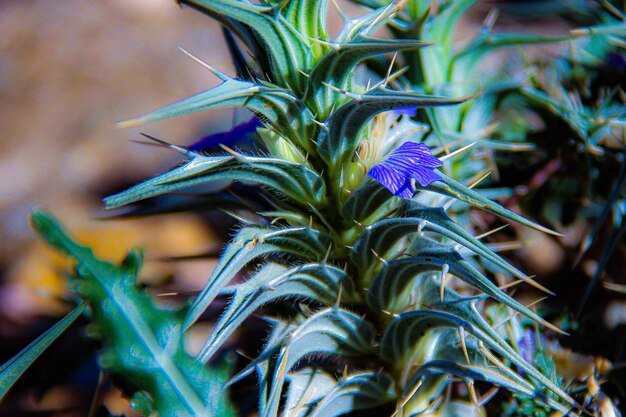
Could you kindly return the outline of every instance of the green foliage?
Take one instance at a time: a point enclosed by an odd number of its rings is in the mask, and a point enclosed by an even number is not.
[[[14,384],[21,376],[48,347],[72,325],[85,309],[86,305],[83,303],[69,313],[55,325],[49,329],[7,362],[0,367],[0,403]]]
[[[189,159],[184,165],[104,200],[110,208],[166,193],[194,190],[221,180],[257,184],[270,210],[244,215],[247,220],[225,249],[214,272],[184,317],[184,329],[194,324],[220,293],[232,297],[197,359],[204,364],[222,348],[227,338],[255,311],[262,313],[266,304],[290,306],[288,317],[273,317],[274,329],[262,352],[230,382],[234,383],[256,371],[259,377],[259,415],[335,416],[392,402],[408,416],[434,405],[453,375],[471,385],[479,379],[509,389],[563,413],[578,406],[568,394],[523,359],[480,313],[480,306],[489,298],[554,330],[558,330],[493,284],[485,272],[504,272],[545,290],[453,220],[449,200],[476,207],[548,233],[553,232],[507,209],[441,172],[441,181],[419,188],[412,202],[401,201],[365,176],[366,171],[406,139],[460,149],[490,122],[489,99],[467,97],[482,90],[482,84],[467,83],[480,59],[495,48],[566,39],[524,35],[490,34],[491,23],[460,52],[452,43],[455,24],[474,1],[442,2],[437,14],[418,1],[409,1],[405,9],[393,4],[366,3],[375,10],[345,22],[337,37],[330,39],[325,28],[326,2],[265,2],[185,0],[181,2],[217,19],[239,37],[256,59],[244,63],[250,76],[243,81],[212,70],[223,82],[217,87],[123,123],[128,126],[222,106],[246,106],[262,120],[263,128],[257,131],[264,155],[250,155],[227,149],[228,156],[208,156],[169,145]],[[480,171],[471,167],[467,157],[457,157],[444,169],[453,176],[468,178]],[[336,379],[337,369],[314,359],[331,354],[351,364],[348,373]],[[391,74],[393,63],[380,56],[390,52],[401,52],[410,71]],[[381,79],[366,84],[356,76],[355,68],[366,60]],[[253,261],[263,265],[243,283],[226,285]],[[460,278],[465,298],[444,284],[448,273]],[[415,121],[392,111],[408,107],[426,109]],[[375,39],[371,34],[386,23],[398,39]],[[303,388],[303,380],[329,386],[323,396]],[[498,146],[496,141],[484,141],[476,149]],[[472,113],[477,107],[486,113],[477,118]],[[303,306],[301,312],[293,308],[295,300]],[[430,130],[427,136],[413,132]]]
[[[535,339],[531,343],[535,348],[529,347],[525,347],[532,359],[532,362],[540,373],[550,380],[555,386],[564,387],[564,381],[557,373],[553,359],[547,353],[543,345],[540,334],[531,330],[526,330],[531,338]],[[548,417],[551,413],[551,409],[543,404],[532,401],[529,397],[514,394],[505,411],[505,415],[510,416],[541,417]],[[518,327],[522,327],[521,323],[518,323]],[[547,396],[553,395],[550,391]]]
[[[222,392],[225,379],[225,371],[212,371],[194,361],[184,350],[182,326],[179,312],[158,307],[147,293],[137,287],[136,278],[142,263],[142,252],[135,250],[130,252],[121,267],[97,259],[89,248],[79,245],[69,237],[54,218],[40,210],[32,213],[32,225],[49,243],[76,261],[76,273],[72,278],[71,287],[74,293],[89,305],[91,320],[89,331],[91,335],[104,340],[104,346],[99,355],[99,363],[102,369],[125,380],[136,390],[131,403],[136,410],[147,415],[155,411],[162,416],[228,416],[233,414]]]

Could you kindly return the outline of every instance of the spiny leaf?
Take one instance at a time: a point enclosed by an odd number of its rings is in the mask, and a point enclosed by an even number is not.
[[[390,250],[406,236],[419,231],[431,231],[446,237],[472,251],[511,274],[537,286],[538,285],[531,280],[523,273],[507,262],[481,242],[451,220],[442,208],[425,207],[413,202],[406,211],[408,217],[382,220],[366,228],[355,243],[351,257],[354,263],[363,271],[369,274],[374,260],[375,253],[384,258]]]
[[[337,109],[325,123],[325,128],[320,131],[318,142],[320,156],[332,167],[337,166],[352,156],[359,142],[359,134],[366,123],[377,114],[386,111],[406,107],[446,106],[462,103],[467,98],[450,98],[417,94],[413,92],[395,91],[387,89],[380,89],[364,94],[350,94],[352,100]]]
[[[224,82],[213,88],[186,98],[174,103],[138,117],[123,121],[118,124],[119,127],[129,127],[170,118],[219,107],[234,106],[243,106],[249,98],[260,93],[266,93],[271,90],[253,82],[227,78]]]
[[[248,207],[231,194],[226,191],[221,191],[214,194],[180,195],[175,194],[159,196],[147,200],[143,200],[119,210],[115,210],[109,215],[103,215],[103,219],[114,218],[128,218],[149,216],[169,213],[210,211],[219,209],[234,212]]]
[[[196,359],[204,363],[209,359],[236,328],[251,314],[261,306],[273,300],[291,298],[304,299],[308,298],[328,305],[335,304],[341,287],[343,295],[351,292],[350,283],[345,280],[346,276],[345,272],[329,265],[323,264],[313,264],[301,265],[290,269],[274,264],[268,264],[245,282],[226,290],[234,292],[228,308],[222,316]]]
[[[571,31],[572,35],[577,36],[611,35],[615,35],[623,37],[626,37],[626,22],[620,22],[620,23],[597,25],[583,28],[575,29]]]
[[[260,6],[245,1],[229,0],[180,0],[182,4],[188,5],[217,19],[228,27],[232,27],[253,50],[259,60],[267,59],[269,65],[264,69],[267,74],[275,79],[281,85],[290,85],[296,89],[300,85],[302,77],[297,70],[307,71],[313,58],[308,41],[303,39],[302,35],[284,18],[275,12],[272,7]],[[246,29],[246,34],[242,32],[235,23],[243,25]]]
[[[130,127],[216,108],[227,107],[245,107],[259,115],[265,120],[278,132],[289,138],[305,137],[307,133],[305,126],[311,123],[312,117],[309,111],[300,104],[297,99],[288,92],[280,89],[247,81],[234,79],[221,74],[225,81],[213,88],[186,98],[146,114],[119,123],[118,127]]]
[[[287,21],[302,35],[311,39],[326,40],[328,37],[326,25],[326,21],[328,5],[328,0],[292,0],[287,2],[282,11]],[[319,43],[313,41],[312,49],[314,57],[318,58],[326,52],[326,48]]]
[[[567,403],[573,406],[578,407],[574,400],[559,387],[546,377],[530,364],[525,361],[498,333],[480,314],[476,307],[477,300],[465,298],[460,295],[453,290],[447,287],[444,290],[444,301],[437,297],[440,286],[432,276],[426,277],[420,282],[424,297],[429,299],[429,307],[434,309],[448,312],[464,319],[473,326],[473,333],[480,335],[480,339],[493,341],[490,345],[497,352],[540,383],[546,388],[554,393]]]
[[[410,202],[406,207],[404,214],[409,217],[413,217],[421,219],[434,224],[431,230],[447,237],[460,244],[464,247],[478,254],[498,267],[512,275],[523,280],[536,288],[549,294],[554,295],[549,290],[534,281],[521,271],[492,251],[484,244],[450,219],[446,212],[442,209],[438,208],[424,206],[415,202]]]
[[[277,415],[279,403],[286,374],[297,363],[304,357],[314,354],[327,354],[345,356],[361,356],[373,353],[375,332],[372,326],[357,315],[335,307],[318,312],[310,317],[297,327],[284,342],[278,355],[274,358],[269,358],[269,369],[274,370],[267,373],[268,383],[271,387],[266,405],[259,414],[263,417],[273,417]],[[266,359],[267,354],[259,356],[248,368],[256,365],[257,363]]]
[[[457,55],[456,59],[463,58],[467,59],[470,66],[477,65],[479,60],[485,55],[495,49],[503,47],[527,45],[560,42],[571,40],[572,36],[552,36],[517,33],[491,33],[485,31],[478,36]]]
[[[253,259],[263,255],[275,252],[279,252],[307,259],[322,259],[331,241],[328,235],[308,227],[269,229],[259,226],[247,226],[240,230],[236,237],[228,245],[207,283],[186,314],[183,325],[185,329],[189,328],[202,314],[224,286],[231,280],[240,269]]]
[[[325,186],[321,177],[305,165],[274,158],[245,156],[238,154],[234,156],[207,156],[190,152],[186,163],[163,174],[150,179],[123,192],[104,198],[106,208],[113,208],[162,194],[183,190],[189,187],[226,181],[250,181],[259,183],[284,195],[296,202],[303,203],[307,201],[321,206],[325,195]]]
[[[444,299],[440,299],[440,280],[431,274],[416,275],[428,270],[428,265],[418,263],[417,259],[391,262],[379,275],[369,291],[379,295],[367,299],[376,304],[380,304],[381,292],[385,287],[392,289],[394,295],[401,299],[402,286],[406,287],[406,292],[415,288],[413,303],[456,316],[472,326],[467,331],[485,342],[494,350],[540,383],[547,389],[553,392],[569,404],[577,406],[573,399],[531,365],[526,362],[485,320],[477,311],[476,304],[482,297],[463,297],[448,287],[444,287]],[[416,270],[411,270],[412,266]]]
[[[37,359],[45,350],[73,324],[86,308],[86,304],[84,302],[74,309],[58,322],[8,361],[0,367],[0,403],[14,384],[22,375]]]
[[[384,265],[374,280],[368,293],[368,302],[372,306],[380,307],[386,311],[394,312],[402,303],[412,291],[413,278],[422,273],[430,271],[443,273],[448,271],[481,292],[538,322],[554,330],[558,330],[535,313],[509,296],[500,289],[452,248],[429,252],[423,251],[419,257],[407,258],[390,262]],[[431,295],[438,299],[439,293]],[[430,305],[433,301],[426,301]]]
[[[400,9],[399,5],[393,3],[392,1],[385,0],[376,6],[373,6],[374,10],[351,20],[345,16],[342,29],[334,39],[334,43],[343,43],[348,42],[360,36],[366,36],[370,35],[390,20]]]
[[[311,107],[316,109],[316,117],[320,120],[325,120],[332,106],[345,100],[341,94],[326,86],[330,85],[339,89],[348,90],[352,89],[352,74],[356,66],[366,58],[381,54],[426,46],[428,43],[412,40],[393,40],[372,38],[364,36],[360,36],[347,43],[331,44],[332,49],[319,61],[309,75],[305,100],[311,100]]]
[[[393,380],[386,374],[381,372],[375,373],[371,373],[352,374],[340,380],[332,390],[328,393],[314,410],[310,417],[335,417],[346,414],[356,410],[372,408],[391,402],[395,399],[395,388]]]
[[[579,137],[585,142],[589,139],[588,134],[594,121],[587,108],[583,106],[576,105],[571,96],[562,86],[558,86],[554,89],[560,90],[561,96],[556,98],[538,89],[528,86],[524,86],[519,90],[524,96],[562,118]]]
[[[371,181],[354,191],[346,201],[342,208],[342,213],[344,218],[364,224],[370,224],[375,221],[380,220],[380,215],[390,210],[399,204],[398,202],[388,190],[377,182]]]
[[[561,236],[558,232],[553,231],[503,207],[499,204],[483,196],[478,192],[471,189],[444,174],[438,173],[442,177],[442,181],[437,181],[429,185],[428,190],[452,197],[470,204],[473,206],[513,221],[545,233]]]
[[[406,363],[418,341],[434,328],[449,327],[454,329],[463,328],[467,333],[472,335],[500,354],[506,350],[499,342],[492,339],[459,316],[441,311],[423,310],[402,313],[388,327],[381,342],[381,356],[391,363],[398,364]],[[535,389],[532,385],[507,368],[502,368],[498,374],[505,373],[510,381],[515,381],[516,388],[525,387],[523,392],[534,397],[541,394],[540,390]],[[572,405],[577,405],[570,397],[548,380],[548,389],[557,388],[556,392]],[[414,382],[422,376],[426,373],[433,371],[428,366],[417,371],[414,377]],[[453,369],[443,372],[457,375]],[[518,362],[522,361],[519,355],[515,355]],[[495,381],[486,379],[487,382],[499,383]],[[513,356],[506,352],[505,357]],[[478,379],[469,375],[468,378]],[[437,372],[442,371],[437,367]],[[546,381],[545,377],[541,380]],[[504,385],[508,388],[512,387]]]
[[[470,326],[462,319],[454,315],[448,313],[428,310],[419,310],[403,313],[396,317],[386,329],[380,344],[380,353],[382,358],[397,367],[406,366],[403,364],[410,363],[409,358],[414,355],[414,350],[420,340],[427,335],[427,332],[436,328],[447,327],[457,328],[462,327],[468,330]]]
[[[288,374],[289,383],[289,387],[283,415],[286,417],[302,417],[309,416],[314,408],[320,400],[324,399],[333,388],[337,382],[334,377],[320,369],[308,367]]]
[[[470,364],[463,364],[442,360],[433,360],[421,366],[412,378],[405,392],[405,396],[414,390],[421,382],[423,378],[433,375],[453,375],[463,379],[469,382],[477,381],[485,381],[512,391],[515,391],[534,399],[566,414],[571,413],[570,409],[537,391],[530,385],[504,374],[501,369],[485,366]]]
[[[301,316],[297,316],[293,321],[285,322],[278,319],[274,319],[264,318],[269,322],[274,324],[262,353],[247,367],[229,380],[228,385],[232,385],[249,375],[256,370],[258,378],[259,390],[259,410],[266,409],[267,400],[270,396],[271,384],[271,378],[267,377],[270,372],[275,372],[272,366],[277,365],[276,361],[270,360],[277,355],[283,342],[297,327],[303,320]]]

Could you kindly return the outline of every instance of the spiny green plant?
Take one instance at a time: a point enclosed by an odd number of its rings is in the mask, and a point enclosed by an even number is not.
[[[376,38],[373,33],[384,24],[397,24],[402,7],[391,3],[354,19],[344,17],[343,27],[333,39],[326,34],[326,1],[267,2],[262,4],[228,1],[181,1],[214,18],[238,36],[252,54],[254,62],[244,61],[239,50],[240,78],[233,78],[205,64],[222,82],[219,86],[122,124],[128,126],[222,106],[245,106],[256,114],[264,125],[257,132],[262,151],[252,155],[225,147],[222,154],[211,155],[170,145],[189,160],[181,166],[104,200],[110,208],[162,194],[202,187],[223,180],[255,183],[272,209],[242,217],[239,231],[225,249],[212,276],[188,310],[183,323],[186,329],[196,322],[219,293],[231,294],[231,301],[197,358],[205,364],[254,311],[271,302],[292,306],[287,317],[273,318],[273,331],[262,352],[232,381],[236,381],[256,370],[259,376],[259,413],[264,416],[276,415],[281,408],[288,415],[335,415],[394,402],[408,416],[435,407],[452,374],[466,382],[474,396],[473,381],[482,380],[517,391],[564,413],[578,405],[562,390],[525,361],[480,314],[478,305],[487,297],[554,329],[534,312],[509,296],[484,275],[481,269],[506,273],[542,288],[453,221],[446,212],[454,198],[539,230],[548,230],[504,208],[436,169],[442,165],[425,144],[414,142],[409,134],[419,126],[393,109],[450,107],[468,101],[453,79],[439,77],[451,54],[451,29],[445,25],[453,23],[473,2],[447,3],[435,28],[424,28],[416,35],[445,33],[445,51],[425,62],[438,62],[435,79],[412,90],[391,88],[391,74],[368,86],[355,77],[355,67],[368,58],[394,52],[437,49],[408,32],[401,38]],[[346,374],[337,379],[337,364],[301,363],[321,354],[349,358]],[[242,283],[226,286],[248,264],[262,257],[262,265]],[[449,272],[475,291],[461,295],[445,284]],[[435,117],[453,117],[450,128],[458,130],[463,113],[453,110]],[[448,80],[451,96],[433,95],[434,85]],[[422,8],[422,17],[430,16],[420,2],[407,2],[407,11]],[[307,308],[293,309],[294,299],[311,305]],[[471,58],[490,48],[479,45]],[[433,199],[433,191],[452,200]],[[419,17],[409,15],[405,27]],[[544,392],[554,392],[558,401]]]
[[[121,124],[128,126],[225,106],[247,107],[258,119],[236,129],[234,133],[257,138],[256,150],[243,150],[222,136],[211,136],[185,149],[147,136],[185,156],[184,164],[105,200],[106,207],[112,208],[173,193],[185,192],[147,212],[169,211],[209,204],[232,211],[240,225],[201,292],[182,314],[161,311],[132,283],[138,262],[135,254],[121,270],[94,259],[88,250],[71,242],[48,216],[35,214],[33,224],[52,243],[79,261],[76,293],[91,304],[95,325],[114,333],[100,365],[133,382],[139,394],[134,403],[142,414],[155,411],[162,415],[214,415],[229,408],[221,401],[222,384],[204,368],[236,331],[244,331],[252,314],[261,315],[271,328],[263,348],[229,381],[232,385],[256,372],[260,416],[337,416],[360,410],[407,415],[447,414],[481,415],[484,401],[475,385],[479,382],[501,387],[552,411],[574,414],[582,407],[551,377],[522,357],[515,337],[504,332],[492,316],[483,314],[484,305],[496,305],[510,317],[522,315],[543,328],[560,331],[507,293],[507,288],[523,281],[541,290],[547,290],[496,253],[493,248],[455,220],[470,206],[547,233],[555,233],[505,208],[463,183],[486,168],[464,152],[471,141],[483,138],[494,108],[490,93],[512,85],[506,83],[485,92],[488,79],[472,82],[480,59],[496,47],[559,40],[547,37],[491,34],[492,15],[476,39],[459,51],[452,40],[455,26],[474,1],[407,1],[400,4],[361,0],[371,10],[355,19],[344,16],[340,32],[331,38],[326,21],[328,0],[262,1],[258,3],[241,0],[179,0],[222,23],[238,72],[234,78],[197,59],[222,81],[217,87]],[[229,304],[193,362],[182,349],[183,332],[197,322],[218,296],[229,296]],[[499,288],[488,275],[499,273],[518,280]],[[252,197],[228,197],[237,185],[254,189]],[[481,140],[478,149],[487,150],[503,145],[493,140]],[[386,25],[396,37],[385,39],[374,34]],[[247,60],[233,34],[253,57]],[[407,68],[394,73],[394,64],[401,61]],[[452,388],[466,384],[466,395]],[[158,342],[146,345],[151,333]],[[117,305],[120,314],[106,314]],[[230,283],[243,273],[245,281]],[[137,374],[146,363],[149,373]],[[366,62],[371,73],[361,72]]]

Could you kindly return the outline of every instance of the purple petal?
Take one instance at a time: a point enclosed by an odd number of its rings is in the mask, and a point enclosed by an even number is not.
[[[441,177],[436,173],[426,168],[420,167],[415,167],[411,176],[411,178],[415,179],[422,187],[425,187],[436,181],[441,180]]]
[[[393,161],[393,163],[408,165],[412,166],[417,165],[427,168],[436,168],[442,166],[442,162],[437,158],[433,156],[429,148],[424,143],[406,142],[391,153],[385,161]]]
[[[373,166],[367,174],[374,179],[390,191],[395,195],[404,199],[408,199],[412,198],[414,191],[408,178],[381,163]]]
[[[412,117],[415,117],[417,112],[417,108],[415,107],[402,107],[404,108],[399,108],[394,110],[396,113],[408,115]]]
[[[216,147],[221,144],[231,147],[240,142],[251,141],[257,128],[261,126],[261,122],[256,116],[247,121],[234,127],[229,131],[216,133],[206,136],[195,142],[187,147],[190,150],[198,152]]]
[[[442,162],[431,154],[430,149],[423,143],[405,142],[399,147],[390,153],[388,157],[382,162],[373,166],[368,173],[369,175],[396,195],[402,198],[409,199],[413,196],[414,190],[409,179],[414,179],[423,187],[430,185],[433,181],[442,180],[440,176],[431,170],[442,165]]]
[[[626,71],[626,60],[623,56],[618,53],[614,52],[610,52],[607,57],[606,62],[610,69],[620,71]]]
[[[533,330],[527,329],[520,339],[518,341],[518,347],[521,355],[524,360],[529,363],[534,363],[534,358],[536,349],[535,342],[535,335]]]

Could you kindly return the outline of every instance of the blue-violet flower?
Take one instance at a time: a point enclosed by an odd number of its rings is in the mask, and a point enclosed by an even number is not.
[[[536,353],[537,345],[536,347],[535,338],[536,336],[533,330],[527,329],[517,342],[518,344],[519,351],[523,359],[528,363],[533,364]]]
[[[437,158],[433,156],[429,148],[424,143],[406,142],[390,153],[383,162],[376,164],[369,170],[368,175],[385,187],[395,195],[404,199],[411,199],[414,193],[414,189],[410,179],[416,180],[423,187],[430,185],[434,181],[441,180],[441,177],[432,169],[442,166],[442,162]]]
[[[257,117],[253,117],[248,121],[235,126],[229,131],[215,133],[204,137],[190,145],[186,148],[192,151],[199,152],[208,150],[223,145],[230,147],[241,142],[251,142],[258,127],[261,127],[261,122]]]
[[[395,109],[394,111],[398,114],[402,114],[407,115],[411,117],[415,117],[417,113],[417,108],[415,107],[402,107],[404,108]]]

